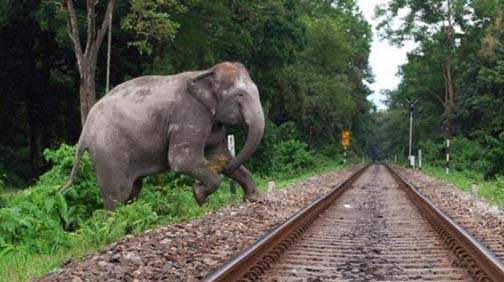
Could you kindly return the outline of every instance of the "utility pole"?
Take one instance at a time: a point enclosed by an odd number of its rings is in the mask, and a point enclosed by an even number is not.
[[[108,40],[107,57],[106,76],[106,88],[105,93],[106,95],[109,91],[110,83],[110,70],[111,54],[111,50],[112,30],[112,15],[113,13],[111,11],[109,18]]]
[[[406,99],[406,103],[408,104],[410,116],[409,121],[409,148],[408,159],[410,163],[410,164],[413,168],[415,163],[414,160],[414,156],[412,156],[412,137],[413,131],[412,124],[413,126],[413,121],[415,106],[418,101],[418,100],[411,101],[408,99]]]

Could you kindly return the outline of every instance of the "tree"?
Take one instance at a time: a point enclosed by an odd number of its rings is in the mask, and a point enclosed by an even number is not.
[[[87,14],[87,37],[84,50],[82,49],[78,19],[76,10],[74,6],[73,0],[65,0],[65,6],[67,10],[67,23],[69,31],[69,36],[73,44],[78,69],[80,76],[80,86],[79,91],[80,101],[81,121],[82,125],[85,123],[88,113],[96,101],[96,91],[95,78],[98,53],[110,23],[109,19],[111,16],[116,0],[109,0],[107,4],[100,28],[96,31],[96,8],[97,0],[86,0]]]
[[[105,52],[99,52],[101,43],[109,28],[114,29],[111,75],[112,84],[139,76],[152,74],[167,75],[189,70],[204,69],[222,61],[239,61],[245,64],[259,88],[265,111],[269,115],[267,135],[254,158],[253,169],[268,172],[276,139],[275,128],[283,128],[284,122],[297,131],[288,138],[302,139],[312,147],[329,146],[337,153],[340,129],[349,128],[360,144],[352,148],[362,147],[368,128],[370,104],[366,99],[369,91],[362,81],[372,79],[367,62],[371,37],[370,27],[360,13],[354,0],[252,0],[248,1],[228,0],[203,1],[195,0],[168,0],[88,1],[50,0],[39,1],[19,0],[5,0],[0,3],[0,48],[6,71],[0,72],[0,82],[7,86],[0,101],[1,129],[7,133],[0,137],[0,172],[3,166],[11,172],[15,161],[17,168],[15,174],[37,167],[43,168],[47,165],[40,156],[44,148],[56,146],[62,142],[75,143],[80,131],[78,124],[84,122],[86,113],[103,92],[105,81]],[[109,6],[113,8],[113,24],[108,27],[107,14]],[[243,131],[233,131],[239,141]],[[78,100],[76,95],[67,95],[78,92],[82,99]],[[25,179],[28,173],[22,173]]]
[[[116,0],[107,0],[105,7],[94,0],[86,0],[86,33],[87,37],[84,49],[81,43],[79,9],[73,5],[74,0],[64,0],[64,5],[58,0],[54,4],[64,7],[67,26],[75,55],[80,76],[80,86],[79,91],[80,101],[81,121],[83,125],[88,113],[97,100],[96,89],[96,73],[98,54],[110,24],[110,18],[116,4]],[[151,54],[153,44],[173,39],[179,26],[176,22],[171,20],[170,12],[183,14],[186,10],[185,6],[181,4],[179,0],[130,0],[128,12],[122,15],[121,27],[126,31],[135,34],[128,45],[133,46],[141,53]],[[96,24],[98,20],[96,11],[97,7],[105,10],[101,19],[101,24],[98,29]],[[187,3],[194,3],[198,0],[192,0]]]
[[[420,49],[427,48],[431,50],[436,50],[435,56],[439,58],[443,80],[444,84],[442,93],[436,93],[436,98],[442,105],[444,109],[445,123],[445,127],[449,137],[452,133],[451,122],[454,117],[456,94],[454,86],[453,69],[453,63],[460,33],[463,32],[468,24],[468,20],[467,15],[470,13],[469,0],[435,0],[431,1],[413,0],[393,0],[385,6],[381,7],[377,10],[377,16],[383,19],[377,28],[384,31],[383,36],[392,42],[400,45],[407,40],[413,40],[420,43]],[[400,27],[394,28],[394,20],[400,17],[399,14],[404,11],[407,13]]]

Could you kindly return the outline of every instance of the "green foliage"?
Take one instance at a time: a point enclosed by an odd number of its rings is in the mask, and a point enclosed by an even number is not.
[[[298,173],[304,170],[313,166],[315,162],[315,158],[312,152],[307,149],[308,145],[306,143],[296,140],[290,140],[286,141],[283,141],[274,146],[274,151],[275,151],[273,164],[274,164],[275,171],[280,172],[291,173]]]
[[[482,145],[475,141],[472,141],[466,138],[462,137],[456,137],[451,140],[451,150],[450,154],[452,158],[451,163],[454,169],[461,170],[475,170],[481,172],[485,171],[489,164],[485,158],[486,156],[481,153],[485,151]]]
[[[486,155],[481,153],[485,151],[483,146],[479,142],[470,140],[464,137],[456,137],[450,140],[450,164],[451,168],[459,171],[470,170],[478,171],[479,173],[483,173],[488,169],[489,161]],[[427,164],[441,167],[445,166],[446,152],[446,143],[442,140],[431,141],[430,140],[420,142],[418,147],[422,149],[424,159]]]
[[[422,170],[426,173],[436,178],[446,181],[467,192],[471,192],[473,183],[480,186],[479,195],[494,203],[504,207],[504,177],[500,176],[493,180],[485,180],[482,173],[474,170],[468,169],[461,171],[453,171],[447,175],[442,167],[427,166]]]
[[[433,140],[428,140],[424,141],[420,141],[417,148],[421,148],[422,152],[422,156],[424,160],[424,164],[440,167],[445,166],[445,159],[446,161],[445,150],[446,144],[441,140],[431,141]]]
[[[446,181],[467,192],[471,191],[472,184],[477,183],[481,183],[482,179],[482,174],[475,171],[460,171],[454,170],[450,171],[450,174],[446,174],[444,167],[440,167],[436,166],[427,165],[423,167],[422,171],[436,178]]]
[[[502,135],[504,131],[504,89],[503,85],[504,37],[504,2],[500,0],[482,1],[452,0],[444,1],[393,0],[377,10],[377,15],[382,21],[379,27],[384,37],[395,43],[402,44],[409,38],[417,42],[417,47],[408,54],[408,61],[400,70],[402,81],[396,90],[388,91],[389,110],[376,119],[378,130],[374,134],[380,141],[378,150],[382,159],[407,155],[408,139],[408,114],[405,99],[418,100],[413,127],[413,153],[422,148],[426,164],[445,167],[446,137],[451,139],[451,167],[458,171],[475,171],[491,178],[504,174]],[[450,67],[455,98],[451,105],[447,99],[447,87],[450,83],[446,77],[448,64]],[[407,13],[405,17],[399,16],[401,10]],[[401,25],[394,24],[396,20],[401,20]]]
[[[106,244],[120,239],[126,234],[137,234],[157,223],[159,218],[158,214],[153,210],[150,204],[144,201],[138,201],[129,205],[120,207],[114,212],[103,210],[96,210],[87,222],[86,226],[78,231],[78,234],[98,245]]]
[[[69,190],[65,194],[65,199],[69,207],[68,212],[68,221],[65,221],[65,230],[75,230],[82,224],[84,220],[88,218],[92,215],[93,211],[103,206],[103,201],[96,179],[95,173],[92,167],[91,161],[88,154],[84,154],[80,164],[80,169],[74,182]],[[67,179],[72,168],[76,147],[63,144],[56,150],[45,150],[44,154],[47,160],[52,163],[53,167],[50,171],[41,176],[37,183],[36,187],[46,187],[59,188],[62,184],[62,180]]]
[[[355,1],[321,1],[261,0],[243,1],[155,0],[143,1],[116,1],[112,25],[113,35],[111,61],[111,84],[115,85],[139,75],[167,75],[189,70],[204,69],[224,60],[243,62],[258,86],[267,116],[266,134],[262,144],[250,164],[253,171],[266,173],[272,169],[272,157],[276,139],[275,127],[290,122],[298,133],[292,137],[315,147],[336,143],[343,128],[352,130],[354,138],[353,149],[364,148],[368,129],[366,122],[371,105],[366,97],[370,92],[361,80],[372,80],[367,62],[371,38],[371,28],[359,11]],[[80,132],[78,97],[67,93],[78,93],[79,78],[75,66],[75,56],[65,21],[68,15],[63,0],[38,1],[9,1],[0,5],[0,55],[6,59],[4,75],[0,76],[0,82],[15,86],[8,88],[0,101],[2,120],[0,127],[0,152],[5,158],[0,159],[0,166],[8,170],[8,185],[19,175],[22,180],[34,180],[49,167],[42,155],[43,148],[55,147],[63,142],[74,143]],[[103,92],[105,73],[105,48],[100,48],[96,77],[97,93]],[[76,2],[75,6],[83,43],[86,36],[86,3]],[[96,2],[97,20],[99,25],[108,1]],[[26,187],[25,183],[21,182],[15,186]],[[82,183],[88,188],[94,185]],[[287,141],[291,137],[280,137]]]
[[[25,190],[10,198],[6,206],[0,210],[0,219],[3,223],[0,228],[0,237],[4,239],[0,251],[4,252],[18,247],[27,251],[32,251],[40,253],[48,253],[55,249],[63,247],[68,243],[69,239],[67,231],[71,231],[81,227],[97,207],[102,206],[101,198],[99,194],[89,157],[83,158],[82,169],[76,182],[70,192],[64,196],[57,191],[61,184],[61,179],[66,179],[71,168],[75,149],[67,145],[63,145],[56,151],[46,150],[45,154],[48,161],[53,162],[53,167],[49,172],[42,176],[35,186],[29,189]]]
[[[297,128],[295,123],[291,121],[290,121],[283,123],[277,127],[276,132],[277,141],[284,142],[292,139],[297,140],[301,139],[301,135]]]
[[[136,47],[140,53],[152,54],[153,40],[158,44],[165,44],[174,38],[180,24],[173,20],[171,14],[176,13],[186,13],[187,7],[182,5],[179,0],[130,0],[130,11],[125,17],[121,19],[121,28],[136,35],[137,39],[131,41],[128,45]]]
[[[3,193],[5,186],[4,180],[3,180],[5,176],[5,174],[2,174],[0,171],[0,196]]]
[[[495,180],[487,182],[483,182],[481,185],[480,191],[480,195],[496,203],[502,207],[504,207],[504,176],[500,176],[495,179]]]
[[[487,136],[486,140],[488,145],[487,152],[486,156],[488,161],[488,165],[485,173],[485,177],[492,178],[498,175],[504,176],[504,132],[497,137],[499,138],[494,138]]]

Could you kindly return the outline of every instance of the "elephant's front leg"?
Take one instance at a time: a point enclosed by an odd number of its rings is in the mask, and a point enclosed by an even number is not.
[[[227,147],[223,138],[221,142],[214,146],[208,148],[205,152],[206,157],[210,163],[210,168],[217,173],[222,173],[228,177],[234,180],[243,188],[244,192],[244,198],[251,201],[256,201],[260,200],[259,194],[250,172],[242,165],[237,169],[231,173],[224,171],[224,168],[229,161],[233,159],[232,155],[227,148]]]
[[[216,191],[220,184],[219,174],[212,168],[212,163],[207,160],[204,156],[204,144],[195,144],[187,142],[171,142],[170,145],[168,155],[168,159],[170,167],[173,171],[189,176],[196,179],[194,187],[194,195],[199,205],[203,205],[208,195]]]

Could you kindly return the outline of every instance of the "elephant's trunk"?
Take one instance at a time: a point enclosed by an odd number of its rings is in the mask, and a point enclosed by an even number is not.
[[[243,113],[246,125],[248,126],[248,135],[245,144],[243,148],[235,158],[227,165],[226,170],[230,173],[237,169],[241,164],[250,158],[260,144],[264,133],[264,129],[265,125],[263,109],[259,101],[257,101],[258,106],[247,110],[247,107],[244,107],[244,111]]]

